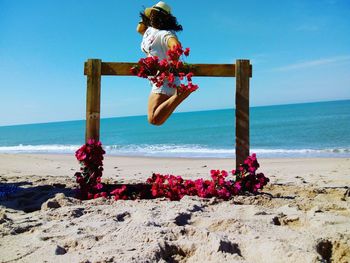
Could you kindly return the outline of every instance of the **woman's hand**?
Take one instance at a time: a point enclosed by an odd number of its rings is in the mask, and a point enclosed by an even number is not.
[[[136,30],[138,32],[142,35],[144,34],[147,29],[147,27],[142,21],[138,23]]]

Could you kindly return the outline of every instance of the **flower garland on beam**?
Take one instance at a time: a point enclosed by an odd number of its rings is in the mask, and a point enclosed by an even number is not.
[[[133,75],[143,78],[147,78],[158,87],[164,86],[165,81],[170,88],[176,88],[180,92],[187,90],[192,92],[198,89],[198,85],[192,83],[192,79],[193,75],[194,75],[189,64],[182,62],[179,57],[183,57],[183,55],[187,57],[190,52],[190,48],[182,49],[181,45],[177,45],[167,51],[167,58],[161,60],[156,56],[151,56],[144,58],[142,58],[138,61],[137,65],[133,66],[130,70]],[[186,82],[179,85],[175,84],[175,77],[179,77],[180,80]]]

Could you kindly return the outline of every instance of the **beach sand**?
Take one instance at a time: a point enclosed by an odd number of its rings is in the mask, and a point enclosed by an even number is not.
[[[2,187],[13,185],[18,186],[17,191],[0,200],[0,262],[271,262],[350,262],[350,158],[325,159],[260,159],[260,169],[271,181],[260,195],[235,196],[232,200],[203,199],[196,197],[185,197],[180,201],[171,202],[163,199],[127,201],[99,199],[82,202],[74,198],[74,173],[80,169],[74,155],[24,155],[0,154],[0,182]],[[193,159],[141,158],[106,156],[104,178],[107,182],[130,183],[144,182],[154,172],[174,174],[193,179],[201,177],[209,178],[210,169],[234,169],[234,161],[229,159]]]

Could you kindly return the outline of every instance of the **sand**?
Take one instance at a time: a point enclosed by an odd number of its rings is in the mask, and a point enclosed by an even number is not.
[[[117,201],[102,199],[82,201],[75,199],[73,190],[75,186],[73,174],[80,168],[73,155],[22,155],[0,154],[0,187],[16,185],[17,191],[0,200],[0,262],[270,262],[350,262],[350,158],[328,159],[260,159],[261,170],[272,180],[260,195],[237,196],[228,201],[185,196],[181,201],[171,202],[163,199],[128,201]],[[188,178],[209,177],[209,169],[234,169],[234,161],[227,159],[176,159],[116,157],[106,156],[104,179],[110,182],[129,183],[143,182],[154,172],[176,174]]]

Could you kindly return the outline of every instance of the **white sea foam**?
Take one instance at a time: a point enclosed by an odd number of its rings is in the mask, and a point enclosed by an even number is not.
[[[13,146],[1,146],[0,149],[0,153],[71,153],[75,152],[78,148],[80,146],[76,145],[59,145],[55,144],[51,145],[25,145],[19,144],[21,145]]]
[[[126,156],[138,156],[161,157],[175,157],[198,158],[232,158],[235,154],[234,148],[230,149],[220,148],[209,148],[198,145],[170,145],[128,145],[124,146],[118,145],[107,145],[104,147],[107,153],[111,155]],[[255,148],[251,149],[251,153],[255,153],[261,157],[350,157],[350,149],[348,148],[307,149],[271,149]],[[0,153],[44,153],[73,154],[79,147],[79,145],[28,145],[6,146],[0,147]]]

